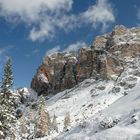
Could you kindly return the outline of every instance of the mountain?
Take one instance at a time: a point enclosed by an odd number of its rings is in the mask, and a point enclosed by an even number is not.
[[[46,138],[50,140],[103,140],[101,139],[110,140],[140,140],[140,91],[139,93],[140,87],[140,74],[139,76],[140,68],[140,56],[136,57],[132,57],[125,59],[124,71],[121,74],[116,80],[112,79],[113,80],[99,79],[98,80],[91,78],[85,80],[74,87],[70,89],[65,90],[62,92],[58,93],[46,101],[47,105],[47,109],[50,113],[51,116],[56,115],[57,119],[59,132],[50,135],[50,136],[42,138],[42,140]],[[71,126],[68,131],[64,131],[63,126],[64,128],[64,118],[68,111],[70,114],[71,122]]]
[[[65,91],[56,95],[48,101],[48,108],[51,113],[55,113],[58,117],[57,120],[59,124],[59,128],[60,132],[57,136],[51,135],[50,139],[57,140],[103,140],[101,139],[110,140],[140,140],[140,92],[139,94],[140,86],[140,80],[138,77],[136,86],[132,89],[128,89],[124,92],[124,88],[120,86],[121,90],[114,94],[114,85],[112,82],[108,82],[102,81],[98,82],[90,80],[85,81],[76,88],[72,90],[65,95]],[[64,132],[63,127],[63,120],[65,115],[67,111],[70,111],[71,117],[71,128],[68,132]],[[103,86],[107,88],[101,90],[101,85],[105,85]],[[123,94],[126,93],[128,94]]]
[[[129,38],[129,36],[132,36],[130,40],[119,42],[118,40],[118,46],[113,46],[118,48],[118,50],[112,47],[111,49],[115,51],[109,56],[113,58],[115,55],[115,60],[117,59],[121,62],[123,69],[117,78],[115,74],[115,78],[111,72],[109,76],[112,78],[98,79],[98,80],[93,78],[87,79],[80,83],[72,89],[63,91],[63,92],[57,94],[51,98],[47,102],[49,111],[56,114],[56,116],[59,116],[57,120],[60,124],[60,129],[61,133],[57,136],[53,136],[55,140],[76,140],[74,139],[83,140],[99,140],[103,139],[110,140],[114,139],[115,140],[121,140],[125,139],[130,140],[136,140],[140,139],[140,91],[139,93],[140,87],[140,57],[138,37],[138,33],[130,34],[130,31],[135,28],[127,29],[128,34],[122,35],[117,35],[122,38]],[[64,132],[62,128],[63,128],[63,120],[65,115],[68,110],[71,115],[71,128],[68,132]],[[113,67],[117,66],[114,63]]]
[[[114,28],[112,32],[101,36],[97,36],[93,44],[89,47],[82,48],[77,52],[61,52],[46,56],[34,77],[31,84],[32,89],[25,88],[19,88],[14,90],[10,90],[11,94],[11,98],[13,98],[14,108],[13,114],[16,119],[15,123],[12,125],[7,122],[5,123],[11,126],[12,134],[6,135],[6,139],[15,139],[19,140],[21,139],[50,140],[125,140],[140,140],[140,63],[140,29],[135,27],[133,28],[127,28],[121,25]],[[5,131],[0,131],[1,135],[3,135]],[[37,96],[42,94],[44,96]],[[3,126],[2,122],[0,126]]]
[[[49,112],[51,120],[55,114],[58,130],[57,132],[53,131],[48,135],[37,138],[34,139],[39,140],[39,139],[46,140],[101,140],[140,140],[140,66],[140,29],[135,27],[133,28],[127,28],[121,25],[114,28],[112,32],[101,36],[98,36],[90,47],[80,49],[78,53],[68,53],[64,52],[60,53],[56,53],[45,57],[42,65],[38,69],[32,81],[31,86],[39,95],[43,94],[46,98],[46,110]],[[37,115],[37,96],[34,91],[28,90],[28,98],[25,105],[22,105],[24,109],[23,114],[26,119],[31,115],[35,119]],[[67,113],[70,113],[70,125],[68,129],[64,129],[64,121]],[[35,129],[34,124],[27,128],[32,130]],[[33,130],[31,134],[35,135]],[[48,95],[53,92],[53,95]]]
[[[117,81],[117,80],[122,73],[127,70],[126,69],[127,61],[138,56],[139,56],[140,50],[140,29],[135,27],[131,28],[127,28],[121,25],[119,26],[115,26],[115,27],[112,32],[101,36],[97,36],[91,47],[81,48],[77,54],[69,52],[70,53],[64,52],[57,53],[45,57],[43,62],[41,65],[37,70],[37,72],[33,78],[31,84],[31,88],[33,88],[39,95],[42,94],[47,95],[51,93],[55,94],[61,91],[72,88],[73,87],[86,79],[91,78],[98,80],[98,79],[105,80],[112,80]],[[136,75],[140,75],[139,71],[136,71]]]

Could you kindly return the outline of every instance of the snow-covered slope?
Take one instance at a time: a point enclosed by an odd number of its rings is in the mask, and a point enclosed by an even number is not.
[[[51,140],[53,136],[54,137],[55,137],[60,134],[63,133],[63,124],[64,118],[67,112],[70,112],[71,120],[71,126],[72,128],[70,132],[79,131],[79,125],[83,126],[83,123],[89,120],[94,116],[97,114],[100,114],[101,111],[106,108],[116,100],[122,96],[122,94],[120,93],[116,94],[112,93],[112,89],[114,86],[114,84],[111,80],[110,82],[104,81],[96,81],[92,79],[88,79],[86,80],[75,87],[69,90],[66,90],[54,96],[47,101],[47,109],[53,117],[54,113],[57,117],[57,119],[59,130],[59,134],[52,135]],[[62,138],[57,138],[60,139],[64,139]]]
[[[83,112],[83,113],[87,115],[83,118],[81,120],[82,123],[75,123],[69,132],[60,134],[56,139],[73,140],[103,140],[101,139],[108,140],[139,140],[140,138],[140,120],[139,122],[140,114],[140,80],[138,80],[138,82],[137,86],[130,91],[127,96],[122,96],[119,100],[118,97],[122,95],[118,94],[120,95],[114,95],[114,97],[112,93],[109,94],[105,93],[106,95],[101,95],[95,98],[99,101],[98,109],[96,106],[94,109],[94,99],[93,102],[93,107],[92,109],[87,107],[89,111],[85,111],[79,110],[80,113],[78,115]],[[113,103],[112,102],[117,99],[118,99],[118,100]],[[88,112],[91,111],[92,115]],[[107,101],[105,97],[106,96],[108,100]],[[95,101],[95,106],[97,105]]]
[[[106,139],[114,139],[114,133],[116,133],[116,137],[115,135],[116,140],[119,139],[127,138],[132,135],[137,134],[139,132],[137,128],[131,124],[132,118],[131,118],[134,113],[138,113],[136,111],[136,109],[140,107],[138,105],[139,101],[138,97],[140,96],[139,92],[139,84],[127,95],[125,96],[121,93],[125,93],[124,92],[122,88],[119,93],[114,93],[114,83],[112,82],[102,81],[98,81],[98,82],[91,79],[88,79],[76,87],[70,90],[65,91],[58,94],[47,101],[47,107],[49,111],[52,115],[54,114],[59,117],[57,118],[59,130],[59,134],[52,135],[51,139],[54,137],[61,140],[64,139],[82,140],[87,139],[97,139],[95,140],[101,139],[106,137]],[[71,118],[71,128],[68,133],[63,132],[63,123],[64,117],[67,112],[70,112]],[[114,127],[110,129],[103,128],[99,125],[103,121],[110,123],[113,119],[117,119],[120,121],[119,124]],[[133,131],[129,132],[131,129],[131,127],[134,127]],[[134,103],[134,99],[137,99],[137,102]],[[130,125],[129,127],[125,125]],[[120,132],[122,132],[121,136]],[[61,136],[56,136],[59,135]]]
[[[68,90],[58,94],[47,101],[48,105],[48,109],[50,113],[55,113],[56,116],[60,116],[59,117],[60,124],[62,120],[63,122],[64,117],[67,112],[70,112],[71,116],[72,125],[75,125],[81,122],[86,119],[90,118],[91,117],[105,108],[112,103],[121,96],[123,95],[121,94],[112,94],[111,89],[112,91],[113,86],[113,82],[109,82],[95,81],[92,79],[88,79],[74,88],[70,90]],[[108,94],[108,91],[110,91],[110,94]]]
[[[140,78],[140,62],[139,58],[128,58],[124,67],[125,69],[117,79],[116,81],[107,80],[103,80],[87,79],[75,86],[74,88],[66,90],[55,95],[49,95],[46,99],[46,110],[50,113],[50,117],[51,121],[55,113],[57,123],[58,131],[59,132],[51,130],[45,136],[41,136],[41,138],[33,137],[36,129],[35,121],[37,117],[37,106],[38,102],[37,97],[37,93],[29,89],[23,88],[16,91],[20,97],[19,99],[22,101],[17,109],[21,110],[25,119],[25,126],[28,131],[22,135],[23,139],[31,138],[38,140],[100,140],[140,140]],[[68,111],[70,115],[70,119],[71,123],[69,128],[64,130],[64,121],[65,117]],[[21,131],[17,131],[17,140],[21,140],[20,132]],[[22,125],[22,121],[20,119],[16,124]]]
[[[82,48],[77,56],[67,55],[63,53],[58,53],[45,58],[43,64],[39,68],[35,76],[32,81],[31,87],[41,95],[42,94],[48,96],[46,101],[47,105],[46,108],[49,112],[52,119],[53,115],[57,116],[58,128],[59,132],[52,133],[43,139],[66,140],[131,140],[140,139],[140,130],[139,132],[140,124],[140,106],[139,108],[140,100],[140,47],[140,28],[134,28],[128,29],[123,26],[116,26],[111,33],[102,36],[98,36],[95,40],[90,49],[88,48]],[[65,116],[68,112],[70,113],[71,125],[68,131],[65,130],[63,125]],[[36,109],[33,109],[34,115],[36,114]],[[31,104],[35,105],[36,101]],[[55,96],[54,93],[58,93]],[[48,94],[54,94],[49,96]]]
[[[108,140],[136,140],[140,139],[140,92],[140,79],[138,73],[139,69],[139,65],[137,60],[135,60],[135,65],[135,69],[132,68],[131,62],[134,61],[129,59],[127,66],[129,68],[121,74],[117,81],[96,81],[93,79],[88,79],[73,88],[69,90],[66,90],[50,98],[47,102],[47,109],[53,117],[54,113],[57,117],[57,120],[59,129],[59,133],[52,134],[48,139],[63,140],[103,140],[101,139]],[[70,112],[71,120],[71,129],[66,133],[63,129],[63,124],[64,118],[67,112]]]

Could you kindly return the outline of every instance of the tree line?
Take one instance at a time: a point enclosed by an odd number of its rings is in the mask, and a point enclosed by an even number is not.
[[[51,132],[54,131],[57,133],[59,132],[58,124],[56,115],[55,115],[51,118],[49,113],[46,108],[46,101],[44,97],[42,96],[39,97],[38,102],[37,112],[36,115],[34,115],[32,119],[28,119],[28,122],[26,116],[27,115],[23,115],[19,118],[16,117],[16,110],[17,106],[16,101],[16,97],[13,95],[15,94],[12,89],[12,88],[14,81],[12,69],[12,59],[10,58],[9,57],[4,67],[4,72],[1,80],[0,93],[0,139],[5,139],[8,137],[12,138],[10,139],[15,139],[16,137],[16,135],[20,135],[20,137],[26,138],[30,136],[29,133],[30,133],[28,130],[28,124],[32,124],[34,125],[33,127],[34,129],[32,133],[32,137],[42,137],[48,135],[50,135]],[[64,119],[64,129],[66,132],[69,128],[70,124],[70,115],[71,114],[67,113]],[[30,115],[27,117],[31,117]]]

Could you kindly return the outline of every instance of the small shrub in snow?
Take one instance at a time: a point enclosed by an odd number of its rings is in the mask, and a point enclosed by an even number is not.
[[[134,75],[140,77],[140,71],[139,70],[135,70],[133,73]]]
[[[58,134],[58,130],[57,123],[56,116],[54,115],[52,123],[52,127],[54,131],[55,130]]]
[[[105,90],[106,87],[101,85],[97,87],[96,88],[100,90]]]
[[[132,84],[130,84],[129,83],[128,88],[132,88],[135,87],[136,83]]]
[[[131,118],[131,124],[136,123],[139,119],[139,117],[135,114],[133,114]]]
[[[34,102],[32,103],[31,104],[31,108],[37,110],[38,105],[36,104],[38,103]]]
[[[120,116],[116,116],[113,118],[113,122],[116,124],[118,124],[121,119]]]
[[[137,78],[133,77],[129,77],[125,80],[127,81],[124,87],[125,90],[130,89],[135,87],[137,83]]]
[[[91,97],[98,96],[99,94],[95,91],[97,90],[93,89],[90,91]]]
[[[112,93],[116,93],[120,92],[120,87],[113,87],[112,89]]]
[[[129,81],[137,81],[137,78],[133,76],[131,76],[126,79]]]
[[[126,91],[122,94],[126,96],[127,94],[128,96],[128,91],[127,93]]]
[[[64,122],[64,131],[68,131],[71,123],[70,117],[70,113],[68,112],[65,117]]]
[[[16,117],[17,119],[21,118],[23,113],[21,109],[20,108],[16,110]]]
[[[83,88],[85,88],[91,85],[91,81],[85,81],[84,85],[83,83]]]
[[[123,86],[122,87],[126,85],[126,82],[125,81],[121,81],[119,84],[121,85],[119,86]]]
[[[93,104],[90,104],[87,106],[88,108],[93,107]]]
[[[109,129],[107,128],[111,128],[117,124],[119,124],[117,123],[121,120],[120,119],[119,117],[114,117],[116,118],[108,117],[110,118],[105,118],[105,119],[101,121],[99,126],[104,129],[104,128]]]
[[[83,123],[82,121],[79,125],[79,127],[84,128],[86,128],[88,124],[87,123],[85,120]]]

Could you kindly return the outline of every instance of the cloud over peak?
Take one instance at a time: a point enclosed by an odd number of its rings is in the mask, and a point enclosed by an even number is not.
[[[81,48],[89,46],[85,43],[86,42],[81,41],[77,41],[77,42],[69,45],[64,51],[65,52],[76,52]]]
[[[59,52],[61,48],[59,47],[61,46],[57,46],[51,49],[46,52],[45,57],[53,54]]]
[[[115,18],[114,13],[112,6],[108,1],[109,0],[99,0],[95,2],[97,3],[96,4],[90,7],[89,8],[88,10],[83,13],[83,17],[85,18],[85,22],[92,24],[93,27],[96,28],[97,28],[100,23],[102,26],[102,30],[104,31],[109,25],[107,24],[115,22]]]
[[[73,14],[72,11],[72,6],[74,2],[73,0],[35,0],[32,2],[28,0],[0,0],[0,17],[4,17],[10,21],[16,20],[16,22],[18,18],[18,21],[23,22],[29,26],[29,38],[33,41],[49,39],[54,37],[57,30],[58,29],[62,30],[67,32],[75,28],[80,28],[85,25],[93,25],[90,27],[97,29],[97,28],[100,24],[103,31],[110,25],[110,23],[115,23],[115,19],[114,12],[112,6],[109,2],[108,0],[96,0],[96,1],[95,5],[91,5],[87,10],[81,13],[77,14]]]

